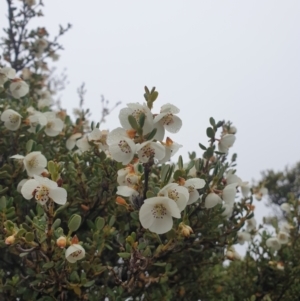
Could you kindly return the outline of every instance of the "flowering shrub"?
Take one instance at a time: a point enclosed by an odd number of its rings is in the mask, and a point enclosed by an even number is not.
[[[54,106],[55,93],[47,66],[47,59],[58,59],[57,50],[61,48],[56,37],[52,43],[45,28],[39,28],[28,33],[25,29],[30,19],[42,15],[41,6],[34,1],[23,1],[17,5],[8,0],[9,18],[8,38],[4,39],[0,75],[0,246],[1,250],[0,271],[0,300],[93,300],[179,300],[241,300],[245,298],[270,298],[272,290],[262,286],[263,268],[275,274],[274,278],[284,282],[284,270],[296,274],[288,260],[293,249],[285,248],[287,244],[297,244],[298,232],[291,226],[298,213],[287,205],[283,207],[288,216],[288,223],[279,225],[272,219],[276,233],[259,232],[254,216],[253,193],[259,198],[266,192],[264,186],[251,190],[249,184],[236,175],[236,155],[228,156],[234,144],[237,130],[230,122],[210,120],[206,132],[208,141],[198,145],[203,153],[199,158],[195,152],[189,153],[189,162],[184,164],[181,155],[175,165],[171,159],[182,146],[173,140],[184,123],[180,116],[180,109],[169,103],[163,104],[159,112],[153,111],[153,103],[159,101],[157,89],[145,87],[144,101],[129,103],[119,113],[120,127],[110,130],[102,129],[102,123],[88,122],[88,111],[78,109],[75,122],[60,107]],[[249,242],[249,250],[244,261],[233,246]],[[222,265],[226,259],[233,261],[228,267]],[[262,237],[260,241],[255,239],[256,234]],[[276,281],[275,297],[279,286]],[[59,36],[66,31],[61,28]],[[236,272],[246,277],[236,276]]]

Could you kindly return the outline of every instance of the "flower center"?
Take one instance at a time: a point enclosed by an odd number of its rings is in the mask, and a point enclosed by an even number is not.
[[[168,113],[167,115],[162,118],[164,126],[165,125],[169,125],[173,123],[174,122],[173,119],[173,115],[172,113]]]
[[[177,193],[176,189],[172,190],[169,190],[168,193],[168,197],[176,202],[179,198],[178,191]]]
[[[80,255],[82,252],[82,250],[78,250],[74,252],[69,256],[75,257],[73,258],[77,258],[79,255],[80,257]]]
[[[137,109],[132,112],[132,116],[136,119],[137,123],[139,121],[140,115],[144,113],[143,110]]]
[[[124,140],[120,140],[118,144],[119,147],[122,152],[127,153],[131,153],[131,149],[128,143]]]
[[[187,188],[189,192],[190,193],[194,191],[195,190],[195,186],[193,185],[189,185]]]
[[[49,199],[49,188],[43,185],[42,186],[38,186],[35,191],[35,199],[38,201],[43,202],[47,202]]]
[[[155,150],[148,145],[147,145],[143,147],[142,150],[142,157],[148,157],[146,158],[154,157],[155,155]]]
[[[9,116],[9,119],[10,123],[17,123],[19,120],[19,116],[15,114],[13,114]]]
[[[34,168],[38,166],[38,159],[37,161],[35,157],[34,157],[32,158],[28,161],[28,165],[30,168]]]
[[[46,126],[48,128],[53,128],[54,126],[54,122],[50,121],[49,121]]]
[[[138,177],[137,175],[133,173],[134,174],[128,174],[125,179],[126,179],[127,184],[132,185],[136,184],[138,181]]]
[[[152,214],[154,218],[160,219],[164,219],[163,218],[167,213],[167,209],[161,204],[156,204],[151,211]]]

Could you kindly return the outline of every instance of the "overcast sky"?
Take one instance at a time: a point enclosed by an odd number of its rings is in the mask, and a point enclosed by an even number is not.
[[[237,138],[233,151],[238,153],[238,175],[244,180],[259,179],[261,171],[268,169],[279,170],[298,161],[300,157],[299,128],[300,100],[300,1],[266,1],[199,1],[113,1],[89,0],[85,1],[63,0],[44,0],[45,6],[44,13],[46,17],[39,19],[39,26],[46,26],[53,36],[58,24],[72,23],[73,29],[60,40],[65,48],[57,65],[61,70],[66,67],[70,83],[63,93],[62,102],[70,114],[72,108],[78,105],[77,88],[84,81],[88,90],[85,107],[92,109],[94,121],[98,121],[100,117],[100,95],[102,94],[113,103],[122,100],[122,106],[130,102],[143,102],[143,86],[155,86],[160,94],[155,107],[157,113],[162,104],[171,103],[179,107],[181,111],[179,115],[183,120],[183,127],[179,133],[169,135],[173,140],[183,145],[180,153],[187,159],[187,152],[195,150],[200,157],[199,142],[205,144],[207,140],[205,133],[209,118],[231,120],[238,129]],[[111,130],[119,125],[118,118],[118,110],[108,118],[106,125]],[[6,1],[0,1],[0,27],[5,26]]]

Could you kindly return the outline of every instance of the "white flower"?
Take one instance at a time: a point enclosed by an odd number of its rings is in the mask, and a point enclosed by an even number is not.
[[[17,190],[20,194],[21,192],[21,190],[23,186],[28,180],[29,179],[24,179],[20,181],[17,186]]]
[[[29,68],[23,68],[22,71],[22,78],[25,80],[29,80],[31,76],[32,73],[31,72]]]
[[[141,144],[137,144],[137,152],[140,162],[145,163],[147,163],[148,162],[150,158],[156,158],[157,160],[161,160],[164,158],[165,154],[165,149],[162,145],[152,141],[146,141]]]
[[[229,149],[234,143],[236,139],[235,135],[231,134],[225,134],[220,140],[218,144],[218,148],[220,152],[225,153],[227,153]]]
[[[287,244],[289,240],[289,234],[287,232],[283,231],[279,231],[278,235],[277,233],[277,238],[280,244]]]
[[[118,185],[116,194],[126,197],[129,197],[131,200],[133,196],[137,196],[138,194],[138,192],[134,189],[130,187],[126,186],[119,186]]]
[[[237,252],[233,246],[230,246],[226,252],[226,258],[233,261],[234,260],[241,260],[241,255]]]
[[[36,53],[36,57],[39,58],[40,58],[45,50],[48,46],[49,45],[48,41],[42,38],[39,39],[35,41]]]
[[[86,136],[82,137],[83,138],[77,140],[76,145],[79,149],[82,152],[89,151],[91,149],[91,145],[89,144],[87,136]],[[71,145],[70,145],[68,146],[73,146]]]
[[[122,169],[118,170],[118,174],[117,181],[119,185],[123,186],[127,186],[131,187],[135,186],[138,182],[140,178],[140,176],[134,165],[129,164],[129,165]]]
[[[101,132],[99,128],[94,128],[94,130],[89,134],[88,139],[90,141],[97,145],[98,145],[101,150],[106,151],[108,150],[107,137],[109,132],[106,130],[102,130]]]
[[[251,239],[251,234],[249,232],[245,231],[241,232],[239,232],[237,233],[238,243],[241,245],[245,245],[243,244],[247,241],[248,243]]]
[[[76,140],[80,138],[81,136],[82,138],[82,134],[80,133],[76,133],[72,135],[67,139],[66,143],[66,147],[68,150],[72,150],[75,146],[76,144]]]
[[[222,196],[223,200],[225,203],[226,204],[233,205],[235,200],[236,192],[236,188],[238,184],[237,183],[233,183],[228,185],[223,189]]]
[[[222,207],[225,210],[222,212],[222,216],[227,217],[225,218],[229,218],[232,215],[233,209],[234,208],[232,204],[223,204]]]
[[[184,188],[185,186],[188,190],[189,194],[189,199],[187,205],[189,205],[194,203],[200,198],[199,193],[197,189],[202,189],[205,185],[205,181],[202,179],[197,178],[193,178],[185,181]]]
[[[28,84],[24,81],[18,78],[12,81],[9,88],[11,93],[14,98],[19,99],[29,93],[29,88]]]
[[[268,195],[268,189],[264,187],[261,187],[255,194],[255,196],[256,200],[261,201],[264,196]]]
[[[255,218],[253,217],[249,219],[247,219],[247,232],[251,232],[252,230],[256,230],[257,222]]]
[[[54,202],[60,205],[65,205],[67,198],[67,193],[64,188],[58,187],[57,183],[47,178],[41,177],[34,174],[34,179],[28,180],[23,186],[21,190],[22,195],[25,199],[29,200],[34,197],[37,201],[43,205],[51,198]]]
[[[237,132],[237,128],[234,126],[230,126],[228,133],[231,134],[236,134]]]
[[[33,110],[34,111],[29,111],[29,107],[27,110],[27,111],[32,114],[28,117],[28,119],[30,123],[30,129],[28,129],[28,131],[34,133],[36,132],[36,128],[38,125],[45,126],[47,123],[47,119],[45,115],[41,112]]]
[[[0,86],[1,86],[9,79],[14,79],[16,74],[16,73],[15,69],[8,67],[3,67],[5,68],[0,68]]]
[[[248,197],[248,196],[250,192],[250,187],[248,183],[249,182],[243,182],[241,178],[239,178],[235,173],[234,175],[233,170],[229,170],[226,177],[226,183],[229,184],[237,183],[240,187],[242,192],[242,194],[244,198]]]
[[[226,181],[227,185],[235,183],[241,183],[242,181],[240,177],[238,177],[234,172],[233,174],[234,170],[230,169],[232,170],[228,170],[226,177]]]
[[[83,259],[85,256],[85,250],[81,245],[77,244],[72,244],[72,245],[68,247],[65,253],[65,256],[68,262],[69,261],[70,263],[74,263],[79,260]]]
[[[266,240],[266,246],[275,251],[279,250],[281,247],[281,245],[277,237],[272,237]]]
[[[165,148],[165,155],[163,159],[158,162],[161,164],[162,164],[170,160],[171,157],[176,154],[179,149],[180,148],[183,146],[173,141],[168,137],[166,139],[166,142],[161,142],[162,144]]]
[[[46,134],[47,135],[51,137],[57,136],[62,130],[64,126],[64,125],[63,121],[59,118],[57,118],[55,112],[45,112],[44,115],[47,119],[47,123],[45,128],[44,130]]]
[[[51,94],[48,90],[41,90],[37,92],[40,98],[39,97],[38,104],[38,108],[41,109],[45,107],[48,107],[52,105],[53,104],[53,100]]]
[[[216,194],[212,192],[208,194],[205,199],[205,207],[208,209],[215,207],[217,204],[221,204],[222,202],[221,198]]]
[[[177,205],[180,211],[184,210],[187,204],[189,198],[189,194],[187,188],[182,186],[180,186],[176,183],[170,183],[164,187],[159,191],[158,196],[168,197],[169,198],[176,202]]]
[[[151,112],[147,105],[145,104],[142,105],[138,103],[128,103],[126,108],[121,109],[119,115],[119,119],[121,124],[124,129],[128,130],[132,129],[132,128],[128,120],[128,116],[131,115],[135,118],[138,124],[139,124],[139,119],[142,113],[143,114],[145,115],[145,120],[143,128],[143,134],[145,134],[150,133],[153,129],[153,117]]]
[[[117,161],[118,162],[122,162],[123,165],[126,165],[130,163],[134,156],[136,150],[136,146],[134,142],[131,140],[126,131],[122,128],[117,128],[110,132],[107,137],[107,143],[109,146],[109,151],[113,159]]]
[[[180,111],[177,107],[171,104],[166,104],[161,107],[160,115],[159,113],[154,119],[154,126],[157,130],[156,134],[154,138],[155,139],[160,141],[164,139],[165,130],[172,133],[176,133],[181,129],[182,125],[182,120],[177,116],[173,114],[176,114],[180,112]]]
[[[28,176],[40,175],[44,170],[47,165],[47,161],[46,156],[42,155],[40,151],[35,151],[26,155],[25,157],[21,155],[16,155],[9,157],[18,160],[22,160],[25,168],[27,172]]]
[[[288,233],[289,233],[292,228],[293,228],[289,223],[285,222],[284,222],[282,223],[281,223],[280,227],[280,231],[282,231]]]
[[[40,153],[42,152],[38,151],[34,151],[25,156],[23,162],[28,175],[29,176],[38,175],[42,173],[47,165],[47,160],[45,156]]]
[[[18,130],[21,124],[21,120],[22,116],[17,112],[11,109],[6,109],[1,115],[1,121],[3,121],[5,126],[8,130],[14,131]]]
[[[173,221],[172,217],[179,218],[181,217],[179,208],[174,201],[167,197],[155,197],[144,200],[144,203],[140,209],[139,214],[139,218],[141,223],[144,228],[149,230],[158,234],[162,234],[167,232],[171,229],[173,225]]]
[[[280,206],[282,210],[288,214],[291,212],[291,209],[289,204],[287,203],[282,203],[284,204],[280,204],[282,205]]]

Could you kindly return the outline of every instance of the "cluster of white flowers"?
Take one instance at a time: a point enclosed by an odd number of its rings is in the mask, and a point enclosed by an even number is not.
[[[37,125],[39,125],[44,128],[46,135],[53,137],[58,135],[62,130],[64,125],[62,120],[56,116],[56,112],[41,112],[37,111],[32,107],[30,107],[26,110],[29,114],[28,119],[24,122],[30,126],[29,132],[35,132]],[[27,95],[29,91],[29,87],[27,83],[19,78],[15,78],[16,72],[13,68],[5,67],[0,69],[0,86],[2,86],[9,80],[11,81],[9,87],[10,93],[15,99],[19,99]],[[22,117],[19,113],[12,109],[6,107],[2,113],[0,118],[6,128],[11,131],[15,131],[19,129],[22,121]],[[50,92],[46,90],[42,90],[38,92],[39,99],[37,104],[40,109],[49,106],[53,103]]]
[[[180,129],[182,125],[181,119],[175,115],[179,112],[178,108],[171,104],[163,105],[159,114],[154,117],[146,104],[133,103],[129,103],[126,108],[121,109],[119,117],[122,128],[120,127],[115,129],[108,134],[107,143],[109,147],[109,151],[113,159],[126,165],[130,163],[133,159],[136,153],[141,163],[147,163],[150,159],[154,159],[161,163],[167,162],[178,150],[181,146],[168,138],[163,143],[165,130],[171,133],[177,133]],[[129,117],[133,117],[137,125],[139,125],[140,119],[143,119],[143,124],[139,127],[142,131],[142,135],[139,135],[137,128],[133,129],[129,121]],[[147,141],[147,136],[154,132],[156,128],[155,134]]]
[[[182,125],[182,120],[175,114],[179,113],[179,109],[173,105],[169,104],[162,106],[159,114],[153,115],[147,105],[145,105],[131,103],[125,108],[120,111],[119,117],[122,127],[116,128],[108,134],[107,141],[112,158],[119,162],[123,163],[126,167],[118,171],[118,187],[117,194],[128,198],[132,201],[141,195],[140,189],[143,185],[141,175],[138,171],[138,163],[147,164],[151,159],[156,163],[164,163],[170,160],[171,156],[175,154],[181,146],[167,137],[164,143],[165,130],[172,133],[177,133],[180,129]],[[173,226],[173,217],[177,218],[181,218],[181,213],[187,205],[195,203],[200,197],[198,190],[203,188],[206,184],[203,179],[195,178],[185,180],[181,178],[177,183],[169,183],[158,192],[156,196],[144,200],[139,212],[140,221],[143,227],[153,232],[160,234],[168,232]],[[224,209],[223,216],[229,216],[233,210],[237,187],[241,188],[243,196],[246,197],[250,194],[250,188],[247,182],[244,182],[231,171],[227,175],[227,184],[223,191],[216,191],[213,186],[209,188],[211,192],[205,197],[205,208],[212,208],[218,204],[223,204]],[[236,129],[232,127],[230,132],[223,132],[219,144],[219,151],[226,153],[233,144],[235,140],[235,135]],[[146,139],[150,136],[149,140]]]
[[[10,84],[9,89],[11,94],[15,99],[19,99],[23,97],[28,94],[29,90],[29,87],[27,83],[21,79],[20,78],[16,78],[16,72],[13,68],[7,67],[3,67],[5,68],[0,68],[0,87],[4,85],[6,82],[10,80]]]
[[[107,140],[108,132],[107,130],[102,130],[102,131],[98,128],[94,128],[90,134],[89,132],[89,135],[84,136],[80,133],[76,133],[72,135],[68,138],[66,142],[66,146],[68,150],[72,150],[75,146],[75,144],[78,148],[80,152],[82,152],[89,151],[92,147],[92,145],[96,145],[100,150],[104,151],[108,151],[108,146],[106,140]]]
[[[266,241],[266,246],[272,250],[275,251],[279,250],[282,247],[280,246],[286,244],[290,241],[289,240],[290,235],[289,234],[291,227],[288,223],[284,222],[285,223],[282,223],[278,231],[276,236],[268,238]]]
[[[51,198],[55,203],[61,205],[65,205],[67,198],[67,193],[64,188],[58,187],[57,183],[45,177],[40,175],[44,174],[48,175],[48,171],[45,169],[47,165],[47,160],[45,156],[38,151],[29,153],[25,157],[21,155],[15,155],[10,158],[12,158],[21,161],[30,179],[24,179],[19,183],[18,187],[18,191],[22,194],[25,199],[29,200],[34,197],[36,201],[42,205],[46,204]]]
[[[250,192],[250,186],[248,182],[244,182],[236,175],[235,175],[233,170],[228,170],[226,178],[226,185],[222,192],[215,190],[213,186],[210,187],[211,192],[206,196],[205,201],[205,208],[214,208],[217,204],[221,204],[224,209],[222,216],[229,217],[232,213],[234,207],[235,199],[238,187],[240,187],[242,195],[245,199],[249,196]]]
[[[219,139],[218,148],[220,152],[225,153],[227,154],[230,147],[232,147],[236,139],[235,135],[237,131],[236,127],[232,126],[231,125],[229,129],[225,128],[223,128],[223,132],[221,136],[221,139]]]

